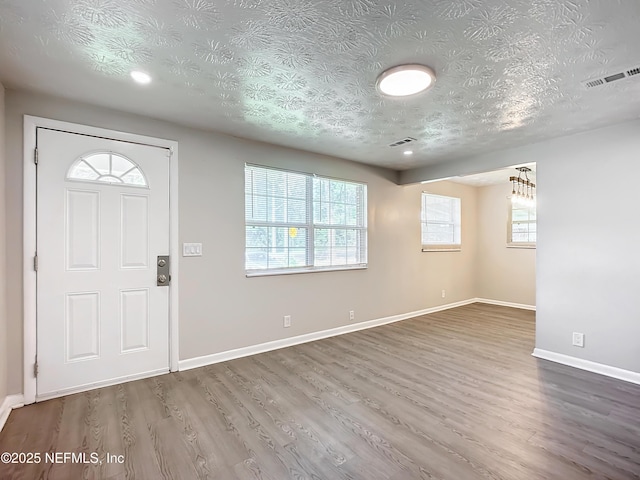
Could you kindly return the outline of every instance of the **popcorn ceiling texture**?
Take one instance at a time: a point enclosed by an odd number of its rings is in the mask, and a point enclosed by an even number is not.
[[[587,90],[580,81],[640,65],[640,2],[633,0],[421,0],[406,2],[363,0],[74,0],[3,0],[0,4],[0,79],[6,86],[39,91],[253,139],[318,152],[401,170],[528,143],[638,117],[640,110],[640,76]],[[376,76],[388,67],[409,62],[425,63],[435,69],[439,78],[432,91],[404,100],[382,98],[375,90]],[[146,70],[155,78],[152,84],[144,88],[132,84],[127,74],[134,68]],[[402,156],[402,148],[389,149],[388,144],[407,136],[417,137],[411,157]]]

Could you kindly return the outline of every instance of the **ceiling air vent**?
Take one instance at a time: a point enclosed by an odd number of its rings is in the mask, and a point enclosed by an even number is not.
[[[640,74],[640,67],[632,67],[634,68],[627,69],[601,77],[581,82],[588,89],[593,88],[620,80],[628,78]]]
[[[390,147],[395,147],[416,141],[416,139],[412,137],[407,137],[403,139],[389,144]]]
[[[600,79],[589,81],[584,83],[589,88],[590,88],[601,85],[605,83],[604,80]]]
[[[625,78],[625,74],[621,72],[616,74],[605,77],[604,80],[608,83],[619,80]]]

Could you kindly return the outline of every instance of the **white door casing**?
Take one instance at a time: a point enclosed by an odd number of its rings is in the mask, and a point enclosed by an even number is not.
[[[170,307],[173,312],[173,287],[156,286],[156,260],[158,255],[171,255],[176,260],[177,241],[170,242],[170,177],[171,149],[166,145],[154,146],[105,138],[103,130],[95,136],[37,128],[38,159],[37,174],[37,329],[28,326],[29,311],[25,308],[25,366],[27,370],[30,341],[26,332],[36,333],[38,366],[37,391],[29,392],[29,372],[25,371],[25,403],[166,372],[177,363],[176,327],[170,328]],[[110,177],[111,183],[66,178],[77,159],[106,151],[102,157],[92,157],[104,162],[109,158],[116,176],[123,171],[127,158],[140,169],[148,186],[125,185]],[[176,262],[172,266],[172,282],[175,287]],[[25,307],[32,293],[25,290]],[[25,203],[25,220],[28,213]]]

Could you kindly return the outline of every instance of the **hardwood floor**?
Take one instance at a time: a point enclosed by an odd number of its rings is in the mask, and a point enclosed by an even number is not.
[[[443,479],[461,480],[484,479],[640,479],[640,386],[532,358],[535,313],[509,308],[475,304],[380,327],[189,371],[176,373],[43,402],[13,411],[0,437],[0,452],[86,452],[88,463],[0,464],[0,479],[198,479],[364,479],[368,480]],[[91,452],[99,453],[102,464],[91,464]],[[106,453],[123,456],[109,463],[103,461]]]

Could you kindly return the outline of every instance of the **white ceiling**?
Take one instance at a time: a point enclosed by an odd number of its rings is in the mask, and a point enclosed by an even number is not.
[[[458,176],[447,179],[449,181],[469,185],[476,187],[481,187],[509,183],[509,178],[513,176],[518,176],[519,172],[515,169],[522,166],[530,168],[532,171],[528,173],[528,178],[535,183],[535,171],[536,167],[535,162],[531,164],[523,164],[510,167],[489,172],[463,176]]]
[[[402,170],[532,142],[639,117],[640,109],[640,76],[586,90],[580,81],[640,65],[640,0],[414,0],[410,2],[356,0],[0,0],[0,79],[7,87],[34,90],[245,137]],[[439,77],[433,90],[406,100],[380,98],[374,87],[377,75],[390,66],[414,61],[433,66]],[[132,83],[127,74],[136,67],[152,73],[154,82],[145,88]],[[406,136],[416,137],[412,156],[402,155],[403,146],[392,148],[387,145]]]

